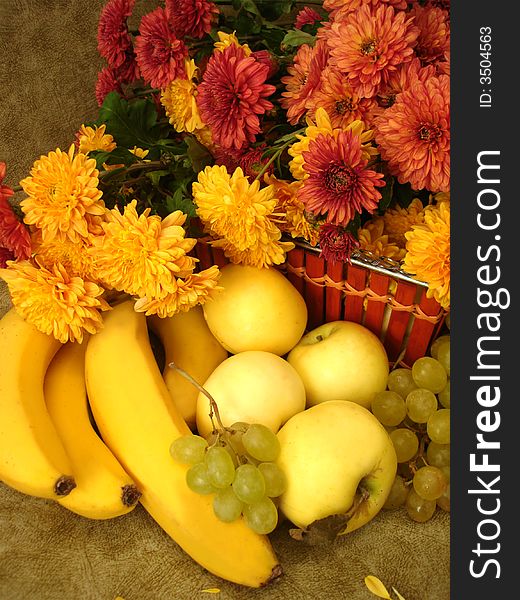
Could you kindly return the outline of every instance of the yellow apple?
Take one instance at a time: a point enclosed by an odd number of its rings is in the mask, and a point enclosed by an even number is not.
[[[218,365],[203,385],[204,389],[212,396],[216,403],[224,426],[229,426],[238,421],[249,423],[260,423],[268,427],[275,433],[291,416],[305,409],[305,391],[302,381],[294,369],[287,361],[275,354],[262,351],[246,351],[231,356]],[[197,429],[200,435],[207,437],[213,429],[209,414],[209,400],[202,392],[198,395],[196,417]]]
[[[284,515],[298,527],[304,529],[316,520],[353,510],[346,526],[342,525],[339,533],[348,533],[367,523],[379,512],[387,498],[396,474],[397,466],[396,453],[388,433],[371,412],[358,404],[347,401],[326,401],[297,414],[287,421],[277,434],[282,449],[277,462],[287,477],[287,488],[280,498],[279,506]]]
[[[348,400],[369,408],[374,394],[385,389],[389,372],[389,363],[386,351],[378,337],[367,328],[355,322],[343,321],[333,321],[322,325],[305,334],[287,356],[288,362],[296,369],[303,381],[306,389],[307,407],[329,400]]]
[[[181,312],[170,317],[159,318],[156,314],[147,318],[148,326],[160,339],[164,348],[165,356],[165,363],[163,374],[170,396],[188,425],[193,429],[196,423],[196,407],[198,392],[197,388],[178,372],[168,366],[171,361],[184,370],[202,385],[215,368],[228,357],[228,353],[214,337],[208,327],[204,318],[201,305],[192,308],[186,312]]]
[[[284,355],[299,341],[306,327],[308,313],[304,299],[284,275],[274,268],[257,268],[243,265],[229,264],[222,268],[219,283],[224,289],[202,308],[208,325],[213,334],[228,351],[233,354],[250,350],[260,350],[274,353],[280,356]]]

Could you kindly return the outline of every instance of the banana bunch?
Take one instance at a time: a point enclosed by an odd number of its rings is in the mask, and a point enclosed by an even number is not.
[[[171,459],[169,448],[174,439],[192,433],[186,419],[193,408],[193,400],[183,393],[181,397],[169,383],[167,370],[162,375],[150,344],[146,316],[135,311],[133,300],[127,300],[116,305],[104,315],[104,329],[80,343],[62,344],[28,324],[12,309],[0,321],[0,480],[21,492],[54,500],[75,513],[92,519],[105,519],[129,513],[139,501],[163,530],[200,565],[218,577],[250,587],[261,587],[279,576],[281,569],[268,537],[253,532],[241,518],[232,523],[224,523],[215,517],[211,497],[196,494],[188,488],[185,478],[188,467]],[[200,358],[210,353],[208,340],[202,331],[199,350],[183,364],[187,371],[197,360],[200,378],[205,378]],[[164,342],[171,336],[172,322],[150,324]],[[178,343],[165,343],[167,357],[179,361]],[[212,361],[218,363],[227,355],[220,347],[212,347]],[[178,320],[177,335],[185,338],[191,326]],[[201,320],[194,312],[191,318]]]
[[[89,417],[85,380],[85,356],[86,344],[62,344],[53,337],[40,332],[11,309],[0,321],[0,445],[0,479],[8,485],[24,493],[56,501],[73,512],[92,519],[107,519],[129,512],[136,504],[140,494],[133,481],[95,431]]]

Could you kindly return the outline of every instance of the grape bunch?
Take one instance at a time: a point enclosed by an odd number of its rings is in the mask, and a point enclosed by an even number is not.
[[[388,431],[397,455],[398,469],[391,491],[383,508],[394,509],[404,506],[409,517],[415,522],[426,522],[433,516],[437,508],[450,512],[450,330],[431,343],[429,354],[416,360],[410,368],[399,367],[390,371],[387,382],[387,389],[375,395],[371,405],[372,412]]]
[[[213,494],[213,509],[217,518],[224,522],[233,522],[242,515],[250,529],[261,534],[268,534],[274,530],[278,522],[278,510],[276,500],[286,489],[286,479],[284,473],[276,463],[280,450],[280,444],[276,435],[265,425],[257,423],[251,424],[238,422],[228,427],[215,431],[209,440],[197,435],[188,434],[175,440],[170,447],[170,453],[175,460],[190,465],[186,475],[186,483],[191,490],[199,494]]]

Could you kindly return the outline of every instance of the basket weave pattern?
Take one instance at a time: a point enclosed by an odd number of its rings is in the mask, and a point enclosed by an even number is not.
[[[404,366],[410,366],[414,361],[427,353],[429,346],[437,335],[447,314],[435,299],[426,297],[427,287],[421,282],[415,282],[408,276],[391,265],[391,261],[378,260],[359,254],[350,263],[331,263],[321,257],[316,249],[297,243],[295,248],[288,253],[286,262],[278,267],[303,296],[308,308],[308,329],[312,329],[326,322],[341,320],[354,321],[365,326],[378,336],[384,345],[391,363],[398,362]],[[199,259],[201,270],[215,264],[222,267],[229,262],[220,249],[211,247],[209,238],[201,238],[195,247],[195,255]]]

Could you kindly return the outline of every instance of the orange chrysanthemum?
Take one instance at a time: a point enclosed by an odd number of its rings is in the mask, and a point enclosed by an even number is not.
[[[369,252],[376,257],[384,257],[399,261],[403,259],[406,253],[405,249],[392,242],[389,237],[384,231],[385,223],[381,216],[370,221],[363,227],[358,230],[358,237],[361,249]]]
[[[381,84],[386,82],[390,75],[400,64],[411,61],[419,30],[413,23],[413,18],[402,11],[395,11],[391,5],[381,5],[371,10],[370,5],[364,4],[356,11],[348,14],[344,19],[333,23],[328,33],[327,39],[330,52],[330,64],[338,68],[345,76],[354,90],[362,97],[370,98],[376,94]]]
[[[117,207],[107,213],[107,222],[102,224],[105,235],[92,239],[92,246],[89,250],[99,279],[105,286],[139,297],[147,296],[153,298],[163,297],[175,284],[175,278],[188,276],[193,270],[196,259],[187,256],[196,243],[196,239],[186,238],[183,226],[187,216],[180,211],[175,211],[163,219],[156,215],[150,215],[150,209],[146,209],[140,216],[136,210],[137,202],[134,200],[125,206],[122,215]]]
[[[323,71],[320,85],[309,101],[309,116],[313,119],[318,107],[323,107],[329,115],[333,128],[344,128],[353,121],[358,120],[363,121],[368,128],[371,124],[373,111],[377,106],[375,99],[359,97],[352,89],[348,81],[339,70],[333,67],[326,67]]]
[[[422,6],[417,4],[410,10],[409,14],[415,18],[414,23],[420,30],[415,51],[416,56],[425,64],[431,63],[442,58],[449,49],[450,45],[450,33],[449,16],[448,12],[440,8],[433,6]]]
[[[423,82],[436,75],[435,67],[431,65],[423,67],[419,58],[414,59],[401,65],[391,74],[386,82],[380,88],[377,95],[378,101],[382,108],[387,108],[393,105],[398,94],[410,88],[413,83],[418,79]],[[375,110],[379,116],[383,110]]]
[[[442,202],[439,204],[426,207],[424,223],[413,226],[411,231],[405,234],[407,242],[406,247],[407,252],[404,260],[403,267],[407,272],[417,277],[418,280],[426,282],[428,286],[427,296],[435,298],[447,311],[450,307],[450,202]]]
[[[274,211],[276,223],[283,232],[287,232],[294,238],[302,238],[308,242],[313,246],[317,245],[319,238],[319,230],[318,226],[310,221],[307,217],[304,204],[298,198],[298,191],[302,185],[302,181],[289,181],[277,179],[274,175],[264,177],[265,184],[273,186],[277,203]]]
[[[102,193],[98,188],[98,172],[95,159],[90,159],[83,153],[74,154],[75,145],[71,145],[67,154],[59,149],[41,158],[35,162],[30,172],[30,176],[19,182],[28,197],[21,201],[20,205],[25,215],[24,220],[26,224],[41,228],[43,241],[56,237],[62,239],[69,238],[72,242],[88,236],[87,215],[103,215],[105,211],[104,203],[101,199]]]
[[[14,307],[21,316],[45,334],[52,335],[61,342],[74,341],[81,342],[85,332],[93,334],[100,330],[102,326],[101,311],[111,309],[101,296],[105,290],[96,283],[75,276],[71,276],[61,264],[57,263],[48,269],[32,261],[8,262],[7,269],[0,269],[0,277],[6,281]]]
[[[314,93],[320,84],[321,75],[323,70],[327,65],[328,53],[326,42],[318,39],[314,47],[304,44],[299,47],[292,64],[287,69],[288,74],[280,79],[285,86],[285,90],[281,95],[280,105],[287,110],[287,120],[293,125],[299,122],[311,105]]]
[[[384,224],[384,233],[388,235],[389,239],[396,243],[400,248],[404,248],[406,244],[405,232],[410,231],[413,225],[424,223],[424,208],[422,203],[418,198],[414,198],[407,208],[396,206],[395,208],[387,209],[382,217]]]
[[[197,207],[197,212],[206,230],[214,239],[211,244],[224,250],[225,255],[233,262],[259,267],[264,267],[284,262],[286,252],[295,246],[291,242],[281,242],[281,231],[274,222],[276,203],[273,186],[268,186],[260,189],[260,182],[256,180],[250,183],[239,166],[231,176],[225,166],[214,165],[197,174],[199,179],[192,185],[194,201]]]
[[[374,7],[380,4],[386,3],[393,6],[397,9],[403,10],[407,10],[407,0],[323,0],[323,8],[329,12],[329,18],[332,20],[341,20],[350,13],[355,11],[364,4],[370,5]]]
[[[180,312],[185,312],[197,305],[202,305],[213,298],[216,293],[220,292],[223,288],[217,284],[220,276],[220,272],[217,266],[213,265],[207,269],[190,274],[183,279],[176,278],[168,293],[160,298],[151,298],[147,297],[139,298],[134,305],[137,312],[144,312],[148,315],[157,314],[160,318],[169,317]]]
[[[106,133],[106,125],[104,124],[92,127],[82,124],[79,130],[76,134],[76,146],[79,152],[86,154],[92,151],[102,150],[103,151],[110,152],[116,148],[116,144],[112,135]]]
[[[376,140],[380,147],[382,158],[388,162],[390,171],[402,183],[409,182],[414,190],[426,189],[433,192],[450,190],[450,100],[449,77],[442,75],[438,77],[432,77],[424,82],[416,80],[409,89],[399,94],[393,106],[385,110],[380,117],[375,118],[376,132]]]

